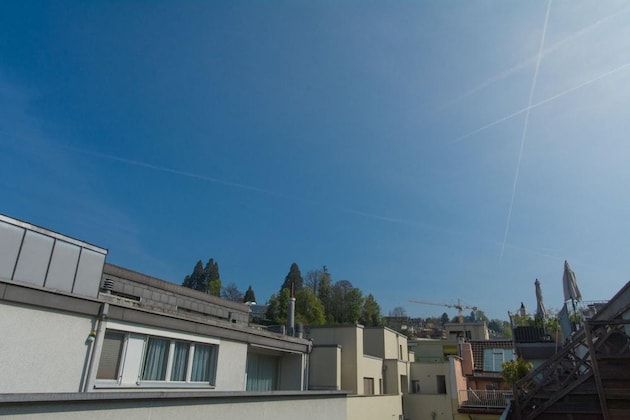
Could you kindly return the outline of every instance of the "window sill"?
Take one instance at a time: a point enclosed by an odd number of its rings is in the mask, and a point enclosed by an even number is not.
[[[216,388],[216,386],[205,383],[164,382],[154,381],[146,382],[148,381],[132,384],[127,383],[125,384],[120,384],[115,381],[97,381],[94,385],[94,389],[106,390],[107,389],[111,390],[118,389],[124,390],[137,389],[184,389],[188,390],[192,389],[205,390],[212,390]]]

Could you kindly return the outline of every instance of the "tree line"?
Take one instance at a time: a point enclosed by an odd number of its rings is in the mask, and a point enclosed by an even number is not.
[[[269,301],[266,315],[267,319],[274,323],[285,323],[287,318],[287,309],[292,287],[295,293],[296,303],[295,321],[308,325],[341,324],[349,324],[360,323],[367,326],[381,325],[382,319],[380,307],[372,294],[365,296],[362,291],[347,280],[333,281],[332,277],[326,266],[307,272],[305,281],[298,266],[295,262],[290,267],[289,271],[278,293],[272,295]]]
[[[250,285],[245,293],[242,293],[234,283],[230,283],[223,287],[220,277],[219,264],[211,257],[204,267],[201,259],[196,263],[191,274],[186,276],[181,285],[211,295],[238,302],[256,302],[254,291]]]
[[[267,303],[266,321],[270,323],[284,324],[287,319],[288,303],[292,290],[296,299],[295,310],[295,321],[305,325],[348,324],[360,323],[367,326],[382,325],[381,308],[372,294],[365,296],[362,291],[347,280],[334,281],[326,266],[319,269],[309,270],[303,279],[298,264],[293,262],[278,292],[272,295]],[[201,259],[196,263],[191,274],[184,278],[182,285],[189,288],[233,301],[244,302],[255,302],[256,300],[251,284],[243,294],[233,282],[222,287],[218,263],[211,257],[204,267]]]

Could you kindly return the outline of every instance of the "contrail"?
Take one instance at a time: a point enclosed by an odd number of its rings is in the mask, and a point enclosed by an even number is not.
[[[241,189],[280,197],[294,201],[298,201],[306,204],[333,209],[344,213],[357,215],[366,218],[383,221],[391,223],[405,225],[427,230],[451,233],[458,233],[439,226],[429,224],[411,220],[397,218],[370,213],[350,208],[332,205],[324,205],[315,201],[289,195],[276,191],[261,188],[249,185],[206,176],[139,161],[112,155],[95,152],[82,149],[66,147],[66,148],[80,153],[124,163],[130,165],[181,176]]]
[[[513,185],[512,192],[505,229],[500,258],[502,259],[509,230],[515,195],[519,176],[524,146],[527,134],[528,122],[534,93],[537,81],[544,43],[546,35],[552,0],[549,0],[539,49],[538,57],[530,91],[527,110],[525,116],[521,141]]]
[[[292,198],[282,193],[253,186],[224,180],[216,178],[178,170],[166,167],[155,165],[141,161],[133,160],[117,156],[100,153],[81,149],[68,148],[77,152],[120,162],[135,166],[141,167],[153,170],[206,181],[218,184],[256,192],[290,198]]]
[[[449,144],[458,143],[467,138],[510,119],[546,104],[550,102],[573,92],[601,80],[630,67],[630,62],[627,62],[609,71],[603,73],[597,76],[570,88],[560,92],[550,97],[544,99],[528,107],[523,108],[508,115],[469,132],[449,142]]]
[[[438,109],[442,110],[449,107],[462,100],[482,90],[524,68],[536,60],[538,56],[532,56],[517,64],[493,76],[461,95],[441,105]],[[592,24],[585,27],[554,44],[548,48],[543,50],[542,55],[545,56],[557,50],[569,42],[579,37],[584,35],[609,21],[626,12],[630,11],[630,7],[626,7],[617,12],[600,19]]]

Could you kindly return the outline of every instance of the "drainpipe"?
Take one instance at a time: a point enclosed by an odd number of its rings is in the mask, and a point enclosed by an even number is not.
[[[97,323],[96,332],[92,331],[89,336],[94,337],[91,354],[82,392],[89,392],[93,386],[94,382],[94,377],[96,369],[96,365],[98,360],[97,356],[101,353],[103,341],[104,331],[103,325],[105,324],[109,310],[109,303],[102,303],[99,312]]]

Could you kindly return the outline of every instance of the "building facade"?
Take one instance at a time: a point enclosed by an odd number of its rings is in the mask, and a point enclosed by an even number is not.
[[[345,418],[345,393],[338,391],[307,392],[307,373],[311,344],[309,340],[276,333],[249,324],[250,311],[247,305],[224,300],[120,267],[106,263],[106,249],[21,221],[0,215],[0,332],[0,371],[4,372],[0,386],[0,414],[11,413],[51,414],[45,407],[58,406],[59,398],[69,405],[97,407],[138,405],[133,408],[140,414],[147,402],[159,397],[162,408],[151,416],[158,418],[188,400],[185,410],[194,418],[200,401],[217,412],[232,411],[236,415],[247,408],[238,404],[239,398],[251,404],[247,407],[270,406],[268,413],[286,413],[273,418],[294,418],[297,412],[286,415],[287,405],[281,402],[291,395],[306,406],[322,404],[329,399],[333,408],[329,413],[332,418]]]

